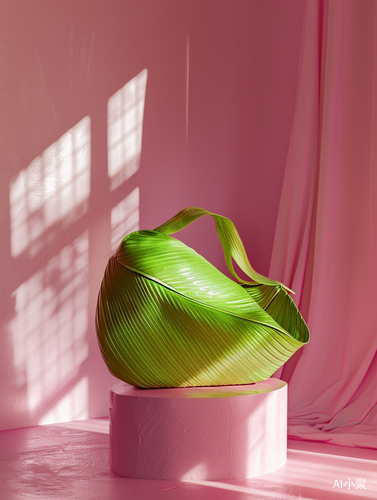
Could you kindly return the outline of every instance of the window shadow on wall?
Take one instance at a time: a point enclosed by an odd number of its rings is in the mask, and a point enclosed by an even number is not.
[[[90,256],[95,244],[95,213],[91,213],[92,208],[99,204],[104,212],[111,236],[106,245],[110,256],[125,235],[139,228],[139,186],[129,191],[123,184],[138,171],[140,163],[142,128],[147,71],[143,70],[108,100],[108,183],[96,190],[95,199],[91,190],[92,180],[91,161],[91,119],[87,115],[34,159],[11,180],[9,188],[10,240],[11,257],[18,272],[11,295],[15,311],[6,325],[13,354],[14,391],[22,400],[21,405],[28,413],[21,418],[29,425],[53,423],[89,418],[89,377],[87,365],[90,354],[90,336],[94,335],[89,326],[94,311],[89,308],[91,283]]]

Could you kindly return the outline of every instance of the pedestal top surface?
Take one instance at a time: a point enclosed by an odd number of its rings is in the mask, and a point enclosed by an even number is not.
[[[276,378],[269,378],[267,380],[253,384],[224,386],[202,387],[168,388],[144,389],[132,386],[122,381],[118,381],[111,386],[111,391],[120,396],[125,396],[153,398],[212,398],[233,397],[272,392],[281,389],[287,385],[286,382]]]

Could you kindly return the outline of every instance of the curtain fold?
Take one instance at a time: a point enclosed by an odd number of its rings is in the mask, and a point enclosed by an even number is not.
[[[289,437],[330,442],[344,445],[377,448],[377,294],[376,290],[377,276],[377,8],[375,0],[307,0],[303,31],[296,104],[270,269],[270,277],[283,282],[296,292],[295,300],[311,329],[311,342],[276,375],[289,382]]]

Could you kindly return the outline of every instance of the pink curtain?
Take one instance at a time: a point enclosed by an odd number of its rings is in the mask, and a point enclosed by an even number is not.
[[[302,42],[296,105],[270,270],[270,276],[283,282],[296,292],[295,300],[307,321],[311,332],[310,343],[293,357],[277,375],[289,383],[289,437],[329,442],[344,445],[377,448],[377,2],[373,0],[307,0]]]

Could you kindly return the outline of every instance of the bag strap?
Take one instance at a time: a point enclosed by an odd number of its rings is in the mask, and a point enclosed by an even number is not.
[[[169,235],[179,231],[197,219],[208,214],[214,219],[219,237],[223,248],[226,264],[232,276],[242,284],[253,285],[261,284],[273,286],[280,286],[289,292],[294,293],[282,283],[275,281],[263,276],[255,271],[250,264],[242,241],[234,224],[230,219],[210,212],[204,209],[197,207],[188,207],[177,214],[163,224],[153,230]],[[236,273],[234,269],[232,259],[236,262],[239,267],[247,276],[253,280],[252,282],[242,280]]]

